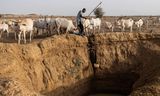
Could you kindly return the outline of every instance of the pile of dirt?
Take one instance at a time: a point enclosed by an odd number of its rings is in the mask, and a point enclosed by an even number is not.
[[[96,58],[97,58],[95,63],[100,65],[98,66],[101,66],[95,70],[95,80],[93,83],[95,84],[93,89],[96,91],[101,92],[101,91],[106,92],[115,92],[125,94],[130,94],[130,96],[156,96],[160,95],[160,41],[160,34],[158,33],[108,33],[106,34],[99,34],[94,37],[95,41]]]
[[[0,85],[4,88],[1,88],[0,94],[2,94],[8,96],[27,96],[22,94],[24,93],[28,94],[26,95],[29,96],[28,93],[37,93],[42,95],[53,96],[81,96],[87,93],[91,89],[90,86],[90,82],[91,78],[93,75],[93,71],[92,66],[89,59],[88,51],[87,47],[88,41],[86,37],[77,36],[73,35],[68,35],[70,36],[55,36],[45,39],[41,42],[36,44],[37,43],[26,44],[22,45],[5,43],[0,43],[0,75],[1,79],[7,81],[7,82],[1,82]],[[14,83],[10,86],[12,87],[5,86],[7,85],[5,84],[9,82],[13,82]],[[20,94],[13,88],[17,88],[18,92],[19,92],[20,89]],[[14,94],[10,95],[10,93]],[[8,78],[10,79],[5,79]]]

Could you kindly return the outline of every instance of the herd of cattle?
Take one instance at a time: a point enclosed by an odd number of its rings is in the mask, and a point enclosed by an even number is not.
[[[78,28],[76,26],[78,25],[74,25],[73,20],[70,20],[65,18],[61,18],[57,17],[59,18],[41,18],[35,19],[27,18],[19,20],[15,19],[0,19],[0,38],[2,38],[2,33],[6,32],[7,33],[6,37],[8,38],[10,32],[14,32],[15,36],[15,41],[16,39],[19,45],[23,39],[24,43],[26,43],[26,35],[29,34],[30,41],[31,43],[32,38],[38,35],[45,34],[48,36],[50,36],[54,34],[59,34],[59,35],[64,32],[67,34],[70,33],[68,32],[74,33],[78,32]],[[129,19],[119,18],[114,22],[111,22],[105,21],[105,25],[109,30],[113,32],[117,25],[121,30],[121,31],[125,31],[126,27],[130,29],[130,32],[132,32],[134,23],[140,32],[141,30],[141,28],[144,23],[145,20],[142,18],[138,18],[140,19],[136,21],[130,18]],[[83,21],[84,31],[86,35],[90,34],[94,34],[100,32],[101,28],[102,22],[100,18],[92,18],[90,19],[83,19]],[[17,38],[18,36],[18,40]]]

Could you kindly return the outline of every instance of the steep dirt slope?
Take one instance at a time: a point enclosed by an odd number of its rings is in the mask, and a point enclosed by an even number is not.
[[[93,74],[93,71],[92,66],[89,59],[88,52],[87,43],[88,41],[86,37],[82,37],[73,35],[69,35],[68,37],[64,36],[54,36],[44,40],[41,42],[37,44],[31,44],[23,45],[0,43],[0,94],[3,96],[33,96],[37,95],[58,96],[81,96],[86,93],[89,92],[90,86],[89,87],[90,82],[90,78]]]
[[[74,35],[63,36],[65,35],[55,36],[47,38],[41,41],[28,44],[20,45],[13,43],[0,43],[0,96],[86,96],[87,93],[92,92],[109,92],[128,94],[132,96],[160,96],[160,33],[129,33],[116,32],[112,33],[105,33],[99,34],[89,37],[89,42],[86,36],[83,37]],[[94,64],[99,64],[100,68],[93,68],[91,62]]]
[[[96,61],[95,63],[100,65],[100,67],[96,69],[95,70],[95,78],[94,87],[95,91],[102,92],[100,91],[107,92],[117,92],[125,94],[129,94],[132,90],[131,96],[156,96],[160,95],[160,41],[160,34],[158,33],[109,33],[107,34],[99,34],[94,37],[95,41],[94,46],[95,46],[96,56]]]

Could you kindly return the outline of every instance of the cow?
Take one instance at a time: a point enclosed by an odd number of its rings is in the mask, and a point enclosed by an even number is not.
[[[84,31],[87,35],[92,28],[91,23],[89,19],[83,19],[83,23]]]
[[[9,37],[9,28],[8,24],[7,24],[3,22],[0,24],[0,39],[1,37],[3,32],[7,32],[7,37]]]
[[[140,32],[141,30],[141,28],[143,24],[143,21],[141,17],[139,20],[135,22],[135,24],[139,30]]]
[[[99,18],[91,18],[90,22],[91,26],[91,29],[93,29],[94,34],[96,29],[99,33],[100,32],[101,26],[101,19]]]
[[[77,28],[73,25],[73,21],[71,20],[69,20],[65,18],[56,18],[55,21],[55,23],[57,27],[56,26],[57,30],[57,33],[60,34],[60,29],[65,29],[66,34],[69,32],[74,32]]]
[[[30,43],[32,38],[33,32],[33,20],[29,18],[25,19],[23,19],[23,20],[17,23],[15,23],[14,28],[16,30],[15,35],[15,40],[17,36],[18,33],[18,43],[19,45],[22,38],[24,41],[25,44],[26,42],[26,35],[29,31],[30,35]]]
[[[105,23],[107,28],[113,32],[114,28],[114,24],[113,24],[110,22],[106,21]]]
[[[128,19],[126,19],[121,18],[117,20],[117,24],[121,29],[122,32],[126,31],[125,30],[125,28],[130,28],[130,32],[134,31],[131,29],[133,28],[134,20],[130,18]]]

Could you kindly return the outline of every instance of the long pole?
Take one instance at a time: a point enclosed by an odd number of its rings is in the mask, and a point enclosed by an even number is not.
[[[90,16],[92,13],[93,12],[103,3],[101,1],[90,13],[88,16]]]
[[[101,1],[90,13],[88,16],[90,16],[92,13],[93,12],[103,3]],[[85,29],[89,27],[89,24],[88,26],[83,29]],[[84,22],[86,21],[85,19]]]
[[[90,13],[88,16],[90,16],[92,13],[93,12],[103,3],[101,1]],[[89,26],[85,27],[88,28],[88,27]]]

